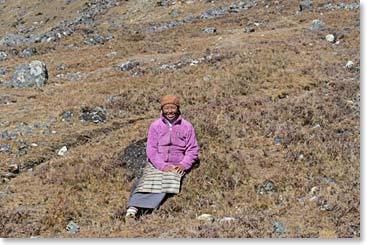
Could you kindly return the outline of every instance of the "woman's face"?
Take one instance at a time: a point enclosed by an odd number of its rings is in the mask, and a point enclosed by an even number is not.
[[[165,117],[169,120],[173,120],[174,119],[178,116],[179,112],[178,107],[174,104],[167,104],[162,107],[162,113],[164,117]]]

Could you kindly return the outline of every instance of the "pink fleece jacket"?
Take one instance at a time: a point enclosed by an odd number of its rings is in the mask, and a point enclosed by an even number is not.
[[[151,162],[157,169],[162,170],[167,166],[180,164],[184,166],[185,170],[190,169],[198,156],[199,148],[193,126],[187,121],[180,116],[173,122],[171,127],[169,124],[161,114],[159,119],[153,122],[150,126],[148,135],[146,153],[147,151],[147,160]]]

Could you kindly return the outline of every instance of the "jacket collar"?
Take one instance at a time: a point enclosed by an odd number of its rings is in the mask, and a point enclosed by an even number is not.
[[[175,119],[177,120],[173,121],[172,125],[179,124],[181,123],[182,119],[181,115],[180,115]],[[166,124],[167,124],[167,122],[164,116],[161,114],[160,117],[161,121]]]

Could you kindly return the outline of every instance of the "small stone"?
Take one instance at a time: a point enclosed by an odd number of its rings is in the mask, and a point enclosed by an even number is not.
[[[312,1],[308,0],[307,0],[300,2],[299,7],[299,11],[302,11],[307,9],[311,9],[312,7]]]
[[[37,50],[35,50],[37,49],[33,47],[29,47],[24,49],[23,49],[21,53],[20,52],[19,57],[25,58],[27,57],[31,57],[38,54]]]
[[[277,136],[277,137],[274,138],[274,142],[275,144],[279,144],[283,141],[282,140],[281,138]]]
[[[66,229],[68,233],[74,234],[79,232],[80,230],[80,229],[79,225],[72,221],[70,221],[67,226]]]
[[[271,180],[267,180],[265,181],[260,185],[256,187],[256,192],[261,195],[273,193],[277,191],[277,190],[274,184]]]
[[[203,27],[202,32],[207,33],[216,33],[217,29],[214,27],[206,27],[208,28],[204,28]]]
[[[4,75],[8,74],[8,70],[1,68],[0,69],[0,75]]]
[[[57,66],[56,69],[56,70],[60,71],[68,69],[68,66],[64,64],[61,64]]]
[[[8,171],[11,173],[18,174],[19,172],[19,166],[16,164],[11,164],[10,166],[9,164]]]
[[[212,215],[208,214],[203,214],[197,217],[198,221],[199,220],[210,222],[214,222],[214,217]]]
[[[281,222],[275,221],[273,223],[272,221],[273,232],[280,234],[284,234],[285,232],[285,228],[284,226]]]
[[[324,22],[323,22],[320,20],[316,19],[312,21],[311,30],[312,31],[317,31],[322,30],[325,26]]]
[[[353,69],[354,65],[353,61],[350,61],[350,60],[346,63],[345,67],[349,69]]]
[[[88,107],[83,107],[81,110],[82,114],[80,115],[79,120],[86,122],[92,122],[97,123],[102,122],[106,122],[106,118],[107,118],[106,114],[106,110],[98,106],[94,108],[93,109]]]
[[[246,27],[244,30],[245,33],[250,33],[255,32],[255,29],[250,27]]]
[[[62,121],[66,121],[71,119],[74,115],[73,116],[73,112],[69,111],[64,111],[61,115]]]
[[[125,71],[129,71],[138,66],[139,66],[139,62],[135,61],[128,61],[116,67],[118,70]]]
[[[125,118],[126,116],[126,111],[124,110],[119,110],[117,116],[120,118]]]
[[[2,127],[6,127],[10,126],[10,122],[8,121],[3,121],[5,122],[1,122],[0,125]]]
[[[314,196],[315,195],[320,191],[318,190],[320,190],[318,186],[315,186],[311,188],[310,193],[310,194]]]
[[[231,223],[235,221],[235,218],[231,217],[224,217],[218,222],[222,223],[226,223],[227,224]]]
[[[328,42],[333,43],[334,43],[336,39],[335,40],[335,36],[332,34],[328,34],[328,36],[327,34],[325,38]]]
[[[3,131],[1,133],[1,138],[5,140],[11,140],[11,138],[7,130]]]
[[[211,80],[213,78],[209,75],[207,75],[203,77],[203,80],[207,82]]]
[[[8,56],[6,52],[1,51],[0,54],[0,61],[4,61],[7,60]]]
[[[118,53],[116,52],[113,52],[106,54],[105,57],[110,58],[116,56],[117,56]]]
[[[66,146],[63,146],[58,152],[57,154],[60,156],[66,155],[65,154],[68,150]]]
[[[10,154],[11,152],[11,146],[8,144],[3,144],[5,145],[0,145],[0,152],[4,153],[5,154]]]

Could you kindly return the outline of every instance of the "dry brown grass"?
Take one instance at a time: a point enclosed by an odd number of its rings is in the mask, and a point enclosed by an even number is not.
[[[51,47],[55,51],[28,58],[12,58],[1,66],[13,70],[20,64],[36,59],[44,61],[49,69],[49,83],[41,89],[11,89],[0,83],[2,94],[16,99],[16,103],[1,106],[0,121],[9,121],[10,125],[0,130],[15,130],[17,123],[25,122],[30,125],[55,119],[50,128],[58,133],[45,137],[39,130],[28,136],[20,136],[28,143],[44,141],[43,145],[27,149],[28,153],[17,158],[0,153],[0,174],[11,163],[20,164],[22,171],[18,176],[0,185],[0,191],[6,190],[12,192],[0,198],[0,237],[159,237],[248,238],[295,237],[344,238],[359,237],[360,213],[360,155],[359,113],[354,110],[353,101],[359,93],[359,72],[349,71],[343,67],[348,60],[359,63],[359,11],[342,10],[320,13],[307,11],[298,16],[294,14],[298,6],[287,1],[280,1],[285,7],[279,11],[274,4],[267,8],[262,3],[246,12],[217,19],[199,21],[168,30],[154,33],[135,33],[136,29],[147,27],[147,23],[170,20],[169,12],[176,8],[185,14],[192,12],[196,15],[205,9],[221,5],[220,1],[187,5],[180,3],[167,9],[150,6],[133,5],[133,1],[129,1],[108,11],[97,20],[101,32],[107,30],[106,23],[111,16],[124,23],[126,32],[114,31],[115,39],[99,46],[66,47],[83,41],[80,31],[54,44],[38,44],[39,51]],[[134,140],[146,137],[149,125],[159,114],[158,102],[160,95],[173,93],[183,97],[183,116],[192,122],[196,130],[201,149],[200,166],[192,171],[184,183],[182,193],[171,198],[151,214],[144,216],[135,224],[127,226],[122,219],[132,183],[128,180],[126,172],[118,163],[119,154]],[[107,106],[111,109],[106,123],[94,124],[82,123],[77,119],[83,106]],[[186,57],[201,58],[208,52],[221,58],[175,70],[158,70],[160,64],[175,63]],[[134,76],[129,72],[116,71],[114,66],[130,59],[139,60],[141,75]],[[196,217],[204,213],[211,213],[215,218],[234,217],[235,221],[229,224],[200,222]],[[268,179],[274,182],[278,192],[264,195],[256,194],[256,187]],[[309,32],[311,21],[320,17],[327,25],[328,31],[316,33]],[[56,74],[78,72],[87,74],[86,78],[74,82],[57,78]],[[327,33],[346,31],[339,45],[328,44],[324,38]],[[253,33],[243,33],[242,29],[254,21],[268,23]],[[82,227],[78,234],[68,234],[65,229],[70,219]],[[283,222],[286,232],[282,235],[273,232],[272,221]],[[67,110],[73,111],[75,116],[68,122],[61,121],[60,114]],[[215,34],[202,34],[201,28],[214,25],[219,31]],[[65,156],[57,156],[56,152],[64,145],[72,147]],[[126,111],[126,118],[112,118],[110,114],[119,110]],[[62,62],[70,67],[66,72],[55,70]],[[2,144],[11,144],[14,149],[20,145],[16,142],[2,140]],[[319,209],[326,203],[332,207],[332,212]],[[108,96],[121,96],[113,103],[108,103]],[[113,51],[119,52],[118,56],[108,58],[104,56]],[[27,165],[37,162],[32,172],[27,172]],[[322,6],[323,1],[313,1],[315,6]],[[11,79],[10,73],[0,79]],[[280,144],[273,142],[279,136]],[[335,184],[326,178],[334,178]],[[138,119],[130,124],[129,119]],[[127,10],[133,7],[137,12]]]

